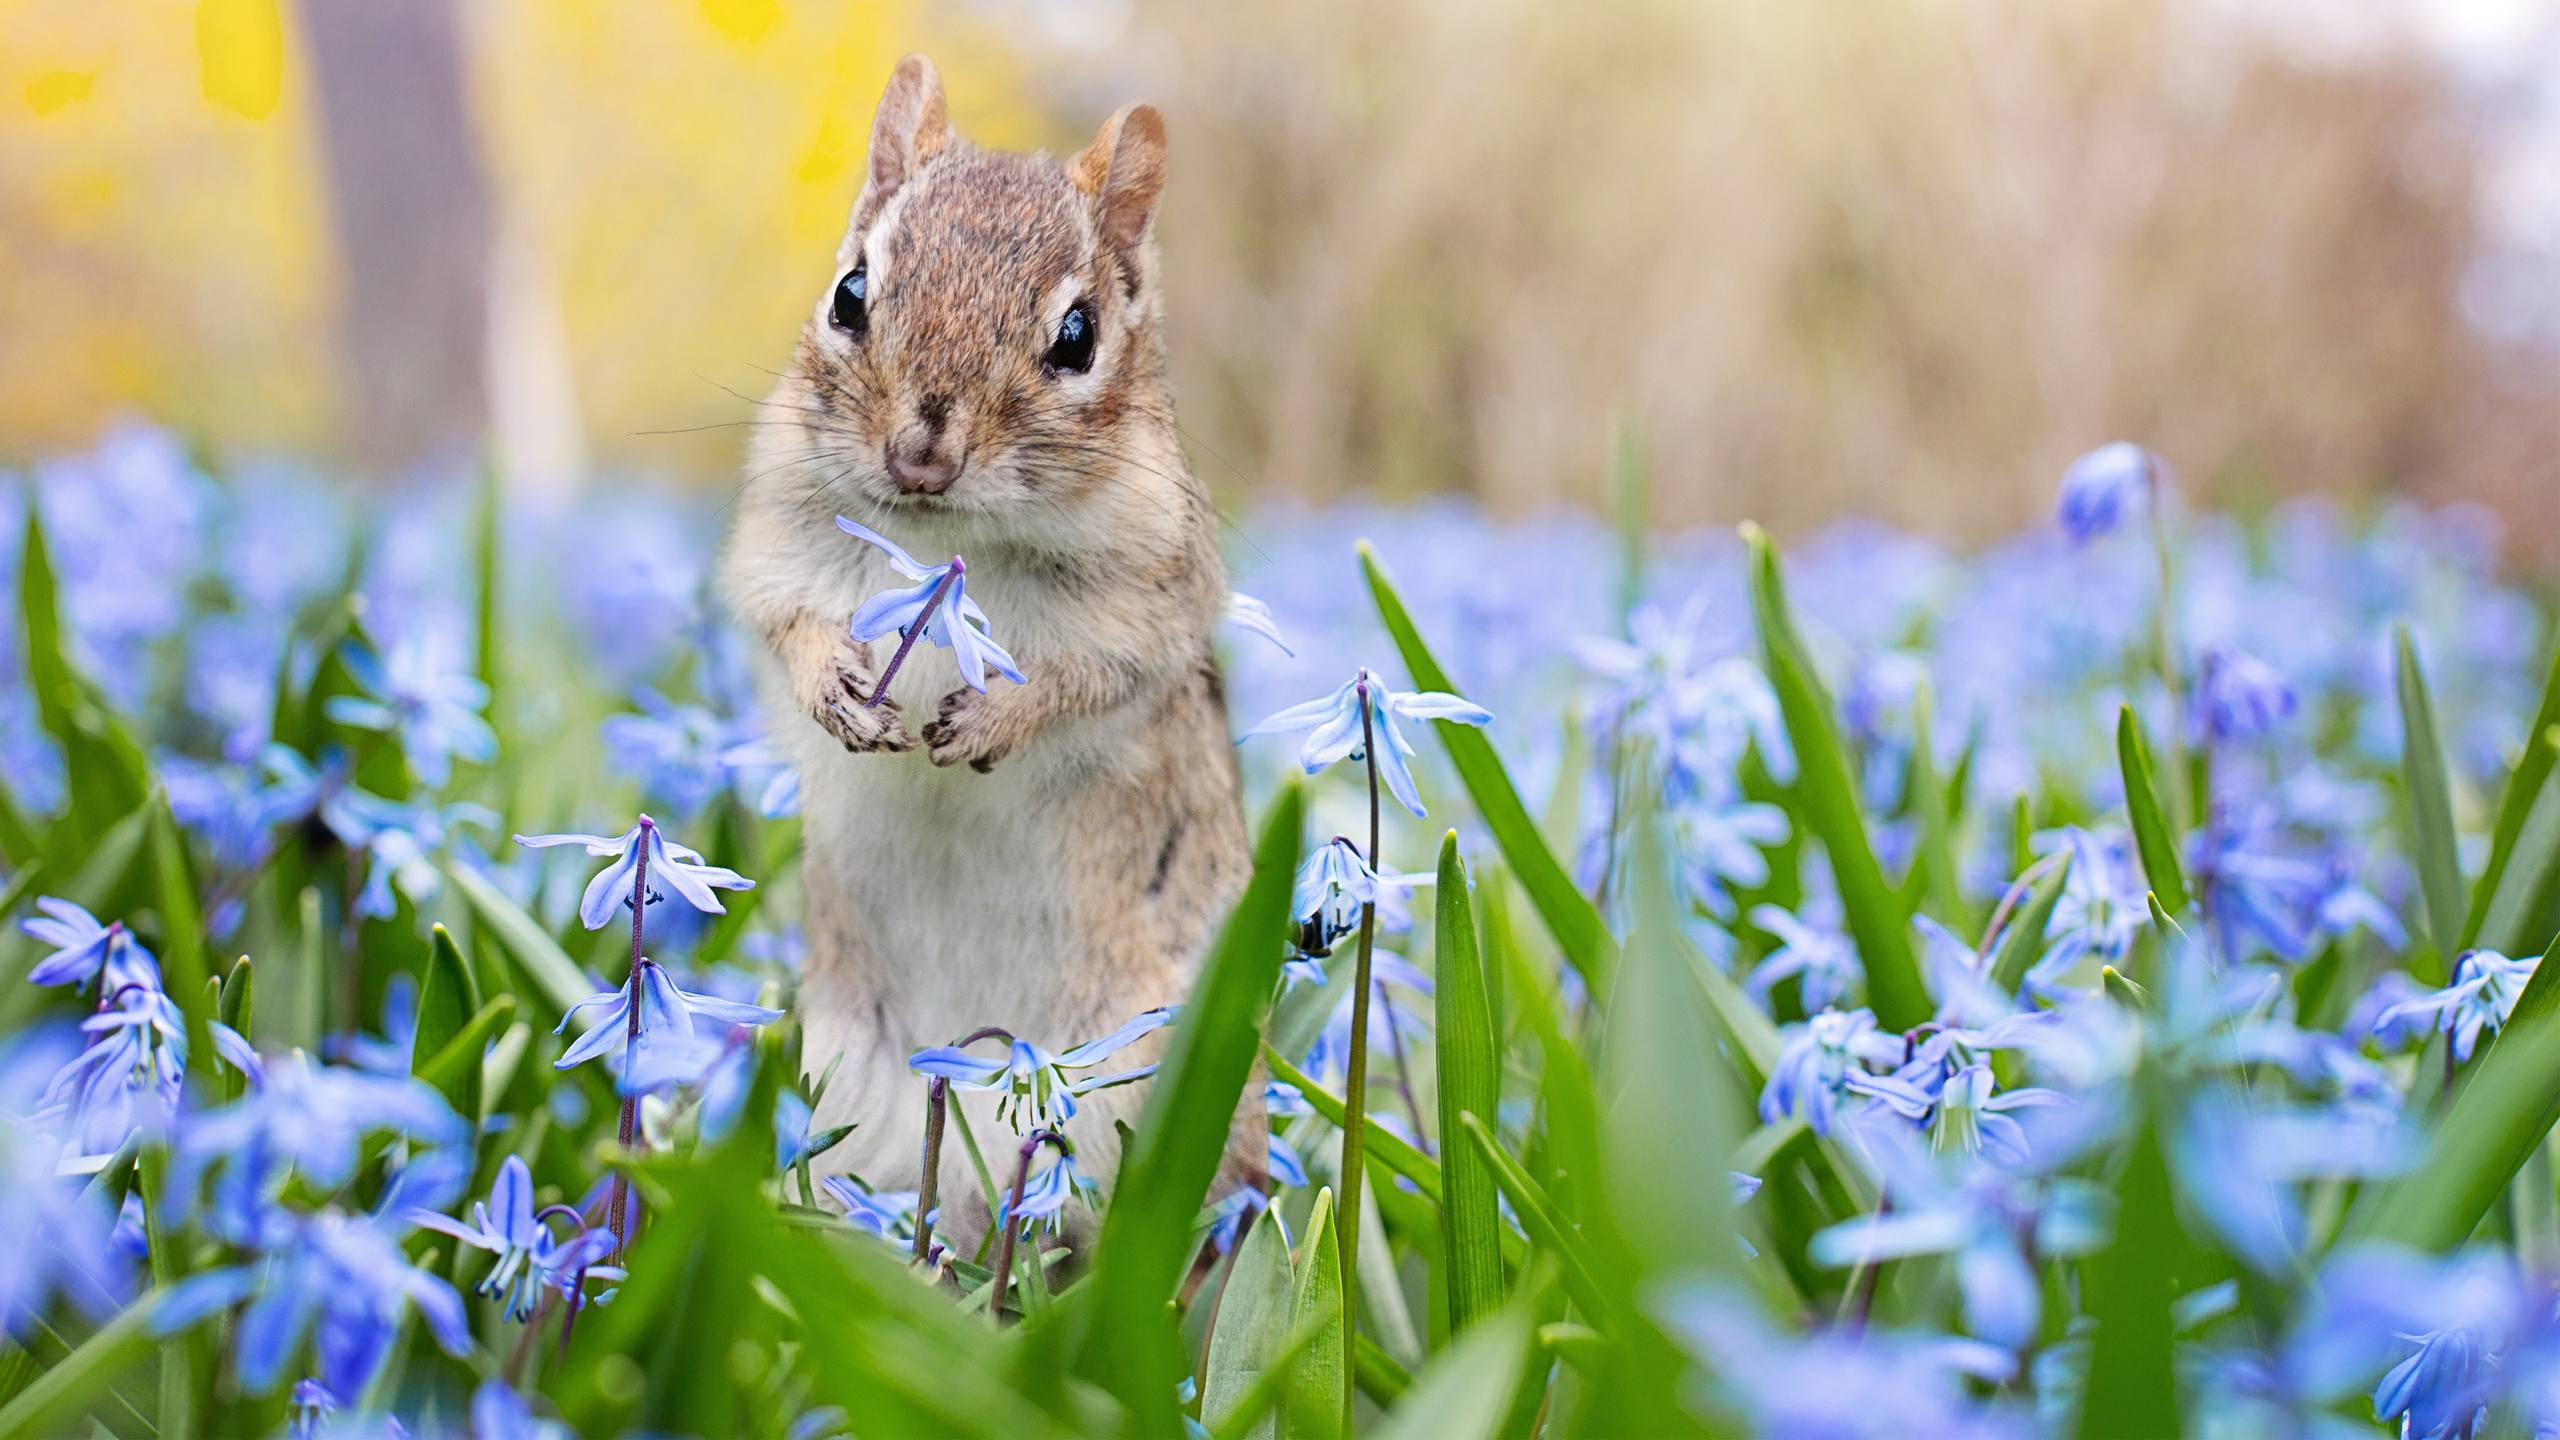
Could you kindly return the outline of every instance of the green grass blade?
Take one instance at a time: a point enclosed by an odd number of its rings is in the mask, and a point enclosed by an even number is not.
[[[2138,719],[2129,704],[2120,708],[2117,731],[2117,745],[2130,823],[2148,885],[2171,914],[2184,914],[2192,903],[2179,855],[2178,842],[2165,815],[2155,780],[2153,764]]]
[[[1550,850],[1488,738],[1477,728],[1446,722],[1434,722],[1457,773],[1507,864],[1564,954],[1595,995],[1606,996],[1618,948],[1597,909]],[[1419,690],[1454,691],[1454,685],[1421,635],[1373,549],[1364,541],[1358,546],[1364,574],[1382,620]]]
[[[1558,1255],[1565,1289],[1586,1317],[1603,1323],[1612,1312],[1595,1277],[1596,1258],[1564,1219],[1554,1201],[1517,1160],[1508,1154],[1482,1120],[1470,1113],[1460,1117],[1460,1128],[1484,1161],[1533,1241]],[[1453,1145],[1450,1151],[1453,1157],[1461,1147]]]
[[[125,1378],[151,1354],[154,1341],[147,1328],[149,1313],[159,1296],[156,1291],[137,1300],[94,1332],[64,1359],[48,1368],[0,1409],[0,1437],[57,1436],[78,1433],[73,1424],[105,1391]]]
[[[1291,1366],[1290,1389],[1283,1420],[1284,1433],[1307,1440],[1332,1440],[1341,1433],[1341,1421],[1348,1408],[1351,1365],[1344,1326],[1344,1303],[1339,1241],[1335,1234],[1333,1190],[1319,1190],[1301,1245],[1293,1307],[1301,1325],[1314,1327],[1316,1335]]]
[[[432,926],[428,958],[417,994],[412,1062],[421,1063],[443,1051],[480,1008],[477,982],[452,935],[442,924]]]
[[[416,1077],[437,1088],[466,1120],[477,1119],[480,1111],[480,1083],[489,1045],[513,1019],[516,1006],[515,996],[503,993],[493,997],[448,1039],[436,1052],[417,1061]]]
[[[2069,882],[2070,854],[2067,848],[2055,858],[2049,871],[2034,883],[1997,940],[1991,971],[1993,983],[2003,995],[2015,995],[2031,969],[2044,952],[2046,934],[2053,913]]]
[[[2560,886],[2560,774],[2548,777],[2515,836],[2504,866],[2490,895],[2474,944],[2511,956],[2541,948],[2548,935],[2536,933],[2547,921]]]
[[[1507,1411],[1535,1337],[1530,1319],[1515,1309],[1501,1314],[1467,1334],[1416,1377],[1411,1390],[1374,1433],[1381,1440],[1469,1440],[1493,1436]]]
[[[2560,962],[2560,942],[2555,942],[2531,977],[2504,1027],[2477,1057],[2430,1138],[2421,1161],[2373,1193],[2356,1229],[2361,1236],[2441,1253],[2460,1245],[2472,1232],[2560,1117]]]
[[[1366,1141],[1368,1161],[1412,1182],[1421,1195],[1436,1205],[1443,1203],[1444,1183],[1441,1166],[1409,1143],[1380,1127],[1372,1127]],[[1273,1078],[1297,1089],[1317,1114],[1338,1128],[1346,1123],[1347,1109],[1342,1099],[1299,1069],[1293,1061],[1265,1045],[1262,1056]]]
[[[2095,1322],[2087,1382],[2076,1434],[2087,1440],[2170,1436],[2183,1433],[2174,1360],[2174,1325],[2170,1309],[2176,1294],[2174,1265],[2184,1243],[2175,1216],[2171,1182],[2154,1113],[2139,1126],[2116,1190],[2116,1233],[2107,1248],[2092,1258],[2084,1269],[2088,1313]]]
[[[528,979],[534,983],[555,1009],[565,1010],[594,992],[588,980],[548,931],[489,881],[462,865],[448,865],[444,873],[467,902],[475,916],[494,933]]]
[[[1223,1430],[1260,1381],[1266,1368],[1278,1361],[1277,1352],[1294,1324],[1294,1282],[1288,1246],[1277,1214],[1266,1205],[1247,1232],[1219,1298],[1208,1351],[1200,1417],[1214,1429]],[[1277,1437],[1278,1417],[1268,1412],[1241,1433],[1255,1437]]]
[[[1181,1375],[1167,1310],[1193,1248],[1192,1224],[1224,1151],[1237,1104],[1245,1089],[1284,955],[1291,893],[1303,822],[1303,791],[1293,783],[1275,798],[1256,848],[1251,880],[1209,956],[1150,1088],[1096,1246],[1091,1324],[1084,1337],[1086,1372],[1118,1395],[1141,1430],[1170,1430],[1175,1422],[1174,1389]]]
[[[1914,695],[1915,731],[1907,784],[1911,809],[1918,822],[1919,844],[1914,864],[1917,884],[1906,884],[1914,900],[1926,898],[1925,909],[1957,935],[1972,938],[1972,913],[1962,896],[1950,783],[1938,773],[1934,737],[1934,696],[1924,678]]]
[[[28,491],[18,572],[23,646],[21,658],[26,686],[34,699],[39,722],[61,747],[67,796],[52,857],[62,869],[77,861],[119,820],[143,807],[151,788],[142,750],[71,661],[58,586],[40,509]]]
[[[2477,944],[2493,897],[2499,887],[2529,812],[2539,800],[2560,756],[2560,742],[2551,738],[2560,731],[2560,648],[2555,648],[2552,665],[2523,749],[2506,782],[2492,834],[2492,849],[2487,865],[2475,884],[2460,949]]]
[[[1857,782],[1838,738],[1832,704],[1798,632],[1786,596],[1780,563],[1773,541],[1755,526],[1743,531],[1751,552],[1752,599],[1768,671],[1798,763],[1796,793],[1801,814],[1828,854],[1846,916],[1865,970],[1869,1003],[1887,1029],[1907,1029],[1927,1021],[1933,1010],[1920,975],[1905,908],[1883,874],[1869,838]]]
[[[2443,985],[2451,957],[2458,951],[2466,919],[2450,787],[2430,695],[2409,631],[2404,624],[2396,630],[2396,679],[2404,736],[2403,776],[2410,812],[2413,861],[2416,866],[2437,954],[2422,967],[2413,961],[2413,974],[2429,985]]]
[[[209,1026],[213,1012],[210,972],[196,890],[182,839],[164,794],[154,794],[148,802],[149,848],[155,900],[161,924],[159,955],[168,979],[167,992],[184,1014],[189,1042],[190,1068],[209,1076],[215,1059]]]
[[[1443,1238],[1450,1333],[1456,1334],[1499,1309],[1505,1297],[1495,1176],[1486,1158],[1454,1140],[1464,1115],[1498,1115],[1501,1062],[1493,1029],[1465,868],[1458,853],[1456,832],[1445,834],[1438,864],[1435,996],[1439,1123],[1444,1157]]]

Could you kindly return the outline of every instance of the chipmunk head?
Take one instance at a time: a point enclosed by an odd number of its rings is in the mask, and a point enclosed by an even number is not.
[[[910,55],[892,76],[875,119],[866,181],[796,356],[798,422],[810,437],[808,463],[827,472],[838,497],[890,509],[999,514],[1024,497],[1064,498],[1122,469],[1147,430],[1168,431],[1150,227],[1164,175],[1165,135],[1158,112],[1142,104],[1121,109],[1073,161],[978,150],[952,135],[938,75],[928,59]]]

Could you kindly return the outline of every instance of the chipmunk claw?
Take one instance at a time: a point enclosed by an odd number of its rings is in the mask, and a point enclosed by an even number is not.
[[[981,693],[960,689],[943,697],[937,718],[924,726],[920,735],[934,764],[941,767],[966,762],[976,773],[988,773],[1010,748],[997,732],[994,706]]]
[[[863,704],[864,691],[853,674],[839,674],[830,692],[823,694],[811,714],[850,753],[899,753],[914,749],[918,740],[905,729],[897,704],[886,700],[875,706]]]

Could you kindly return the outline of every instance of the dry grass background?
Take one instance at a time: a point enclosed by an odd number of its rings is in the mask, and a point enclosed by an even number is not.
[[[2433,67],[2384,54],[2336,64],[2210,21],[2204,0],[1598,0],[1311,0],[1286,6],[1170,0],[892,4],[425,0],[0,1],[0,276],[16,312],[0,332],[0,458],[78,442],[122,407],[166,415],[214,445],[281,446],[385,469],[471,448],[487,424],[529,472],[663,471],[719,485],[737,453],[736,421],[821,285],[881,76],[906,48],[938,55],[962,126],[997,142],[1074,148],[1115,103],[1145,95],[1167,111],[1176,159],[1165,217],[1175,364],[1199,466],[1232,494],[1467,491],[1506,511],[1601,498],[1612,427],[1627,417],[1648,437],[1664,520],[1805,523],[1848,510],[1975,537],[2039,512],[2070,455],[2117,434],[2143,439],[2225,498],[2307,490],[2492,499],[2545,556],[2560,397],[2552,356],[2499,348],[2465,325],[2455,295],[2475,238],[2478,138]],[[474,154],[414,182],[423,207],[448,183],[487,212],[471,256],[405,303],[485,315],[486,359],[461,327],[459,379],[397,375],[364,331],[398,308],[348,278],[384,272],[327,163],[353,143],[314,77],[314,24],[370,4],[456,27]],[[271,76],[218,76],[207,19],[276,32]]]

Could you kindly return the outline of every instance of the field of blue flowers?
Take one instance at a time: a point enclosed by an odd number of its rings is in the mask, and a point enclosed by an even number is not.
[[[2473,511],[2291,503],[2241,520],[2192,508],[2156,456],[2111,444],[2063,476],[2054,522],[1974,554],[1859,523],[1777,546],[1757,529],[1666,537],[1573,514],[1503,525],[1461,504],[1235,514],[1229,674],[1257,866],[1188,1003],[1108,1036],[1034,1035],[919,1052],[913,1084],[1003,1221],[985,1245],[943,1245],[936,1204],[830,1168],[826,1059],[799,1050],[796,783],[761,740],[744,647],[706,594],[722,499],[610,484],[550,505],[478,478],[365,495],[288,467],[219,466],[139,424],[14,477],[0,515],[20,620],[0,634],[0,1236],[0,1435],[1621,1435],[2466,1435],[2560,1427],[2560,975],[2536,969],[2560,928],[2560,673],[2544,608],[2496,575],[2495,522]],[[1086,1174],[1046,1129],[1127,1038],[1163,1024],[1172,1036],[1116,1175]],[[1269,1191],[1212,1188],[1235,1099],[1256,1086],[1272,1114]],[[1008,1133],[971,1133],[951,1088],[1003,1091]]]

